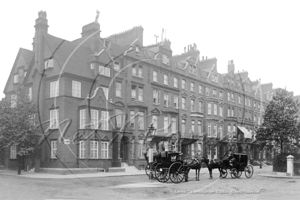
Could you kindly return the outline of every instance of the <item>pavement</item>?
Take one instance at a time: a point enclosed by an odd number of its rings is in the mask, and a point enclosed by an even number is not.
[[[139,170],[128,172],[100,172],[96,173],[74,174],[68,174],[64,175],[58,174],[43,173],[39,173],[24,171],[21,172],[21,175],[18,175],[16,170],[9,170],[3,169],[5,170],[0,170],[0,177],[1,175],[12,176],[16,176],[22,178],[48,179],[70,179],[81,178],[79,179],[88,178],[94,178],[111,177],[126,176],[145,175],[145,171],[143,170]],[[300,176],[286,176],[286,173],[273,173],[272,170],[272,166],[270,166],[259,168],[258,166],[254,166],[254,173],[260,176],[272,178],[279,178],[296,179],[300,179]],[[207,168],[202,168],[200,172],[200,177],[204,174],[209,174]],[[213,175],[214,177],[218,176],[219,173],[217,169],[213,170]],[[191,170],[189,176],[190,177],[194,177],[195,171],[196,170]]]

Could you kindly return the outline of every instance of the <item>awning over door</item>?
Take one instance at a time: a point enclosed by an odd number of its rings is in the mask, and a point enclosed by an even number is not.
[[[244,138],[247,139],[252,139],[252,135],[245,127],[237,126],[240,130],[241,131],[244,133]]]

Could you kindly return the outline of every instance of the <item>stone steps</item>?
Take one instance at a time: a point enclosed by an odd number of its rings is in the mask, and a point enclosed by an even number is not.
[[[108,172],[140,172],[140,170],[139,170],[134,166],[129,166],[127,163],[123,162],[121,163],[121,167],[110,167],[108,170]]]

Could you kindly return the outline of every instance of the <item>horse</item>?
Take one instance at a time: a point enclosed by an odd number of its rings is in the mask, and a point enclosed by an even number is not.
[[[199,179],[200,173],[202,162],[205,162],[203,161],[205,160],[201,159],[202,160],[196,159],[195,158],[190,161],[192,162],[184,162],[185,172],[185,181],[188,182],[188,174],[190,170],[190,169],[194,169],[196,173],[196,180],[199,181],[200,181],[200,177]]]
[[[204,158],[202,159],[205,164],[206,164],[209,171],[210,179],[213,179],[212,172],[213,169],[218,169],[220,173],[220,179],[222,176],[222,162],[220,161],[216,161],[212,159],[210,160],[206,158]]]

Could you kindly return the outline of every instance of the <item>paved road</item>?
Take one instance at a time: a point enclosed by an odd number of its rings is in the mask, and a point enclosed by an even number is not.
[[[256,175],[269,170],[272,168],[264,168],[255,172],[254,176],[250,179],[245,178],[244,173],[240,179],[232,179],[228,177],[225,179],[218,179],[216,175],[214,179],[209,179],[207,172],[200,175],[200,182],[193,179],[194,173],[190,174],[190,182],[177,184],[167,183],[163,184],[156,181],[149,181],[145,175],[134,176],[112,177],[77,179],[36,179],[14,176],[0,176],[0,199],[26,199],[30,200],[53,199],[119,199],[160,199],[162,200],[173,199],[214,199],[270,199],[274,200],[279,199],[299,199],[300,194],[299,189],[300,183],[300,179],[288,179],[268,178]]]

